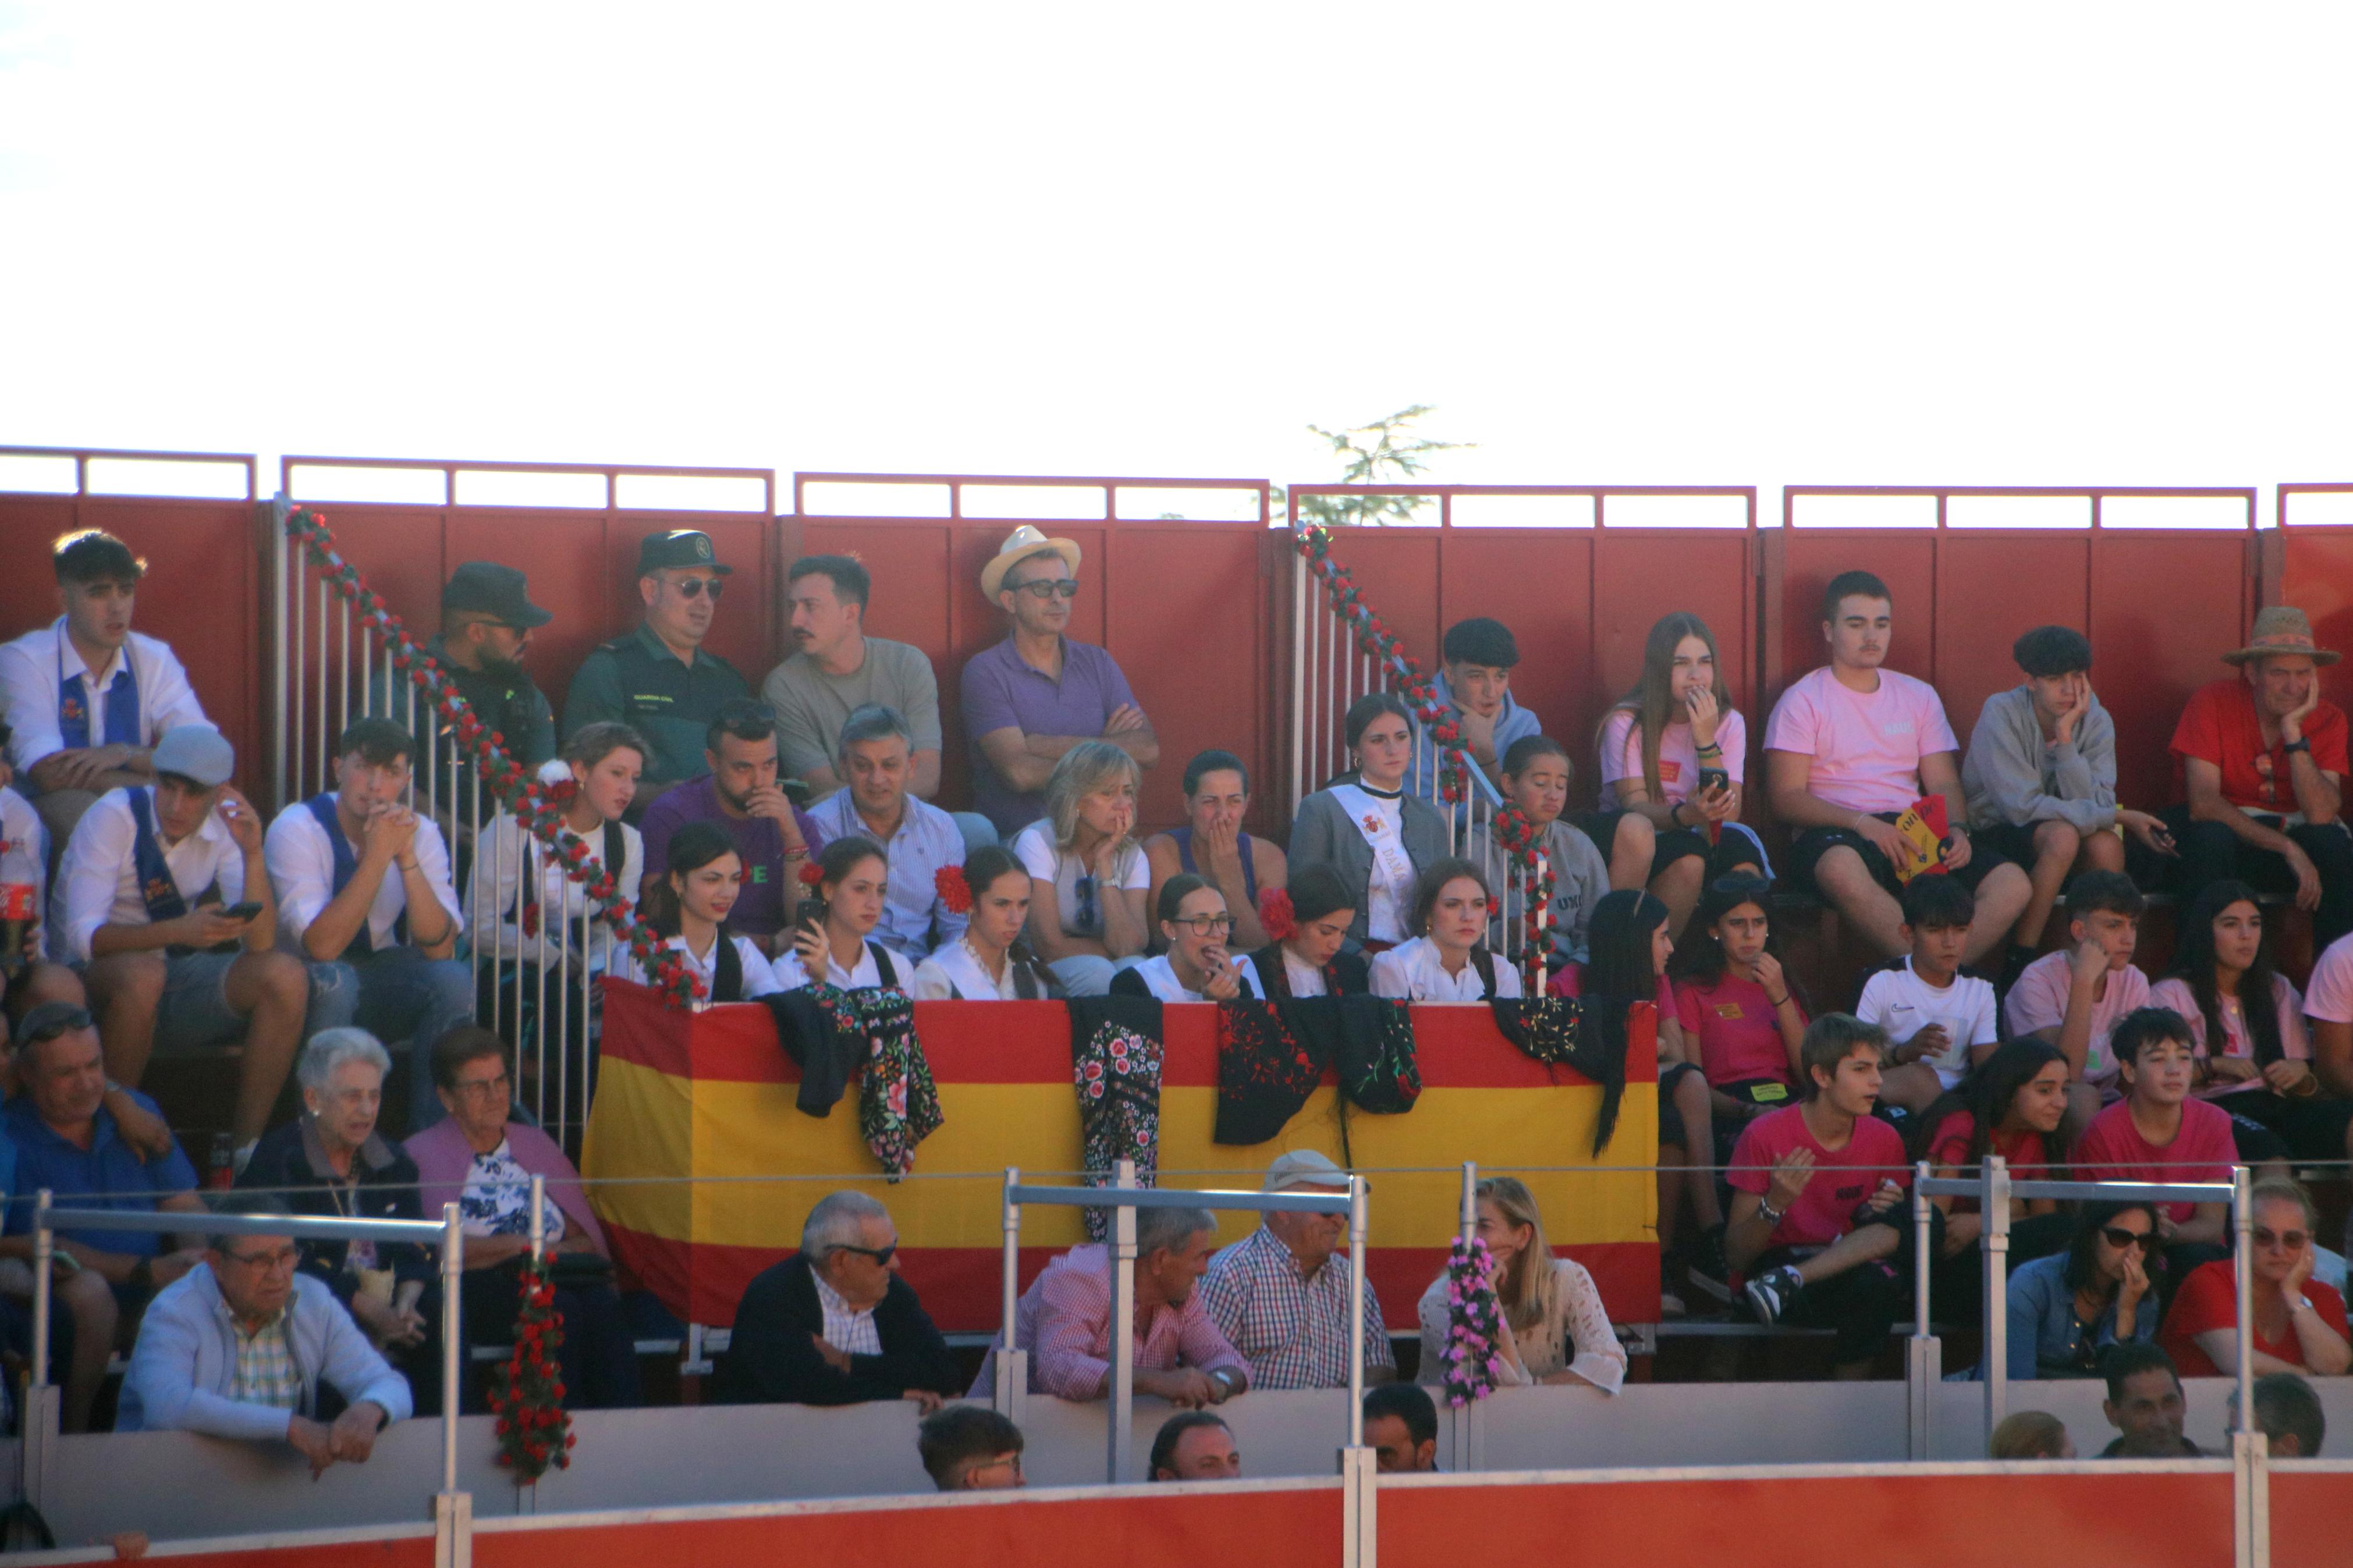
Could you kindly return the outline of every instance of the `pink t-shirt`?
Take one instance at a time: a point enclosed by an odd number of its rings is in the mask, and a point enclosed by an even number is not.
[[[1737,1142],[1727,1180],[1735,1189],[1762,1194],[1768,1190],[1772,1166],[1795,1149],[1809,1149],[1816,1158],[1811,1178],[1774,1229],[1768,1247],[1826,1246],[1852,1229],[1852,1212],[1887,1179],[1907,1189],[1911,1173],[1902,1139],[1888,1123],[1868,1115],[1857,1119],[1847,1146],[1834,1152],[1823,1147],[1807,1126],[1802,1107],[1794,1106],[1767,1113],[1749,1122]]]
[[[1615,784],[1623,778],[1644,784],[1641,741],[1631,710],[1615,710],[1604,724],[1599,747],[1604,802],[1619,805]],[[1669,724],[1661,739],[1659,763],[1661,790],[1659,803],[1671,805],[1684,800],[1694,793],[1700,766],[1689,723]],[[1716,740],[1722,751],[1720,764],[1736,785],[1743,782],[1746,742],[1744,719],[1736,710],[1724,710],[1719,718]]]
[[[2008,1037],[2015,1037],[2059,1027],[2063,1022],[2071,986],[2072,953],[2063,949],[2044,955],[2025,967],[2013,985],[2005,1003],[2003,1017]],[[2151,990],[2147,975],[2129,964],[2123,970],[2107,973],[2103,994],[2094,998],[2084,1073],[2085,1082],[2105,1086],[2117,1079],[2117,1068],[2109,1040],[2115,1023],[2127,1013],[2150,1004]]]
[[[2353,934],[2332,942],[2321,954],[2311,972],[2304,1002],[2305,1014],[2312,1019],[2334,1023],[2353,1023]]]
[[[1791,683],[1771,712],[1765,744],[1767,750],[1797,753],[1810,758],[1809,793],[1836,806],[1871,813],[1901,812],[1920,797],[1919,763],[1925,755],[1960,750],[1935,689],[1924,681],[1889,669],[1879,670],[1880,688],[1869,695],[1847,689],[1826,665]]]
[[[1760,984],[1726,973],[1715,985],[1704,988],[1692,982],[1678,982],[1673,987],[1674,1010],[1685,1039],[1711,1085],[1720,1087],[1746,1081],[1772,1080],[1795,1088],[1797,1082],[1769,996]]]
[[[2132,1121],[2130,1102],[2120,1101],[2099,1111],[2069,1156],[2071,1170],[2079,1180],[2096,1181],[2205,1182],[2229,1180],[2237,1154],[2230,1116],[2216,1107],[2192,1098],[2182,1104],[2182,1122],[2170,1144],[2159,1147],[2147,1142]],[[2197,1205],[2184,1202],[2164,1205],[2178,1224],[2193,1217]]]
[[[2311,1049],[2303,1019],[2303,999],[2284,975],[2273,974],[2274,1001],[2283,1054],[2288,1059],[2309,1060]],[[2186,980],[2171,976],[2152,986],[2148,1005],[2173,1009],[2188,1020],[2198,1056],[2207,1056],[2205,1019]],[[2222,1056],[2252,1060],[2253,1053],[2240,999],[2222,996],[2220,1000],[2226,1042]],[[2244,1090],[2266,1089],[2265,1081],[2260,1077],[2246,1080],[2213,1083],[2196,1092],[2210,1100]]]

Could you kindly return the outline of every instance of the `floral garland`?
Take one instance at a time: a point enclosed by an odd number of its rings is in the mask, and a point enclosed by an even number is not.
[[[499,1448],[498,1463],[514,1470],[519,1484],[535,1484],[551,1468],[566,1468],[576,1437],[563,1403],[567,1391],[561,1375],[557,1352],[565,1338],[562,1314],[554,1309],[554,1290],[543,1261],[525,1257],[521,1273],[521,1310],[516,1321],[515,1343],[501,1373],[500,1386],[490,1395]]]
[[[1442,1351],[1444,1387],[1450,1405],[1460,1407],[1487,1396],[1497,1385],[1504,1363],[1501,1346],[1504,1327],[1496,1290],[1494,1263],[1482,1239],[1474,1235],[1455,1238],[1447,1268],[1448,1333]]]
[[[591,866],[592,847],[565,826],[564,816],[572,791],[525,776],[525,770],[504,748],[504,736],[482,724],[448,677],[380,595],[368,587],[356,568],[338,552],[322,517],[309,508],[296,506],[286,516],[285,531],[343,601],[358,613],[364,633],[372,632],[381,640],[393,668],[404,675],[450,726],[454,743],[472,755],[480,778],[500,805],[552,852],[568,879],[583,885],[599,914],[672,1006],[685,1006],[706,994],[705,984],[637,917],[629,901],[619,895],[616,868]]]
[[[1461,734],[1451,708],[1439,700],[1434,684],[1414,658],[1403,653],[1403,638],[1378,617],[1347,568],[1332,557],[1330,530],[1319,524],[1304,523],[1295,532],[1295,547],[1324,587],[1333,611],[1349,628],[1359,650],[1394,673],[1399,691],[1439,750],[1439,794],[1450,805],[1467,799],[1470,761],[1461,745]],[[1524,907],[1532,913],[1551,906],[1556,880],[1537,851],[1544,835],[1515,803],[1505,802],[1493,817],[1493,841],[1506,855],[1516,888],[1528,896]],[[1541,990],[1545,955],[1541,943],[1525,943],[1532,992]]]

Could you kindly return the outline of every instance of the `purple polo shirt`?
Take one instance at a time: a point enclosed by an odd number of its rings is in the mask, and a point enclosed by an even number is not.
[[[649,881],[666,874],[670,836],[689,823],[708,821],[720,825],[733,839],[744,866],[744,881],[726,927],[733,935],[770,937],[786,926],[790,909],[801,897],[800,888],[785,886],[783,837],[779,825],[765,817],[733,817],[720,805],[713,776],[708,773],[672,786],[649,805],[640,826],[644,846],[644,877]],[[819,853],[827,840],[807,813],[796,806],[795,817],[811,857]]]
[[[1015,791],[988,763],[978,743],[979,736],[1010,727],[1029,734],[1100,738],[1110,715],[1121,706],[1135,704],[1127,681],[1111,656],[1102,647],[1063,638],[1062,676],[1058,681],[1023,661],[1009,633],[1004,641],[973,657],[964,668],[961,684],[962,713],[971,745],[975,808],[990,819],[1005,840],[1043,815],[1043,792]]]

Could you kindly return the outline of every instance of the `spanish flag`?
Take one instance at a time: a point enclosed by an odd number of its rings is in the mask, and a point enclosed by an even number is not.
[[[675,1012],[648,988],[607,979],[599,1077],[582,1166],[622,1267],[686,1321],[724,1327],[751,1277],[795,1250],[807,1210],[828,1192],[853,1186],[886,1203],[898,1227],[902,1270],[943,1331],[995,1331],[1001,1317],[1002,1182],[1008,1166],[1034,1183],[1076,1182],[1082,1133],[1067,1014],[1056,1002],[918,1003],[914,1022],[940,1094],[945,1122],[921,1145],[913,1176],[886,1184],[859,1136],[854,1091],[822,1120],[795,1109],[799,1072],[780,1047],[771,1014],[756,1004]],[[1410,1111],[1388,1116],[1347,1110],[1347,1147],[1370,1184],[1368,1271],[1392,1329],[1412,1328],[1419,1295],[1440,1269],[1459,1220],[1461,1161],[1526,1180],[1543,1209],[1550,1246],[1592,1269],[1614,1320],[1642,1323],[1657,1320],[1655,1023],[1645,1006],[1632,1023],[1627,1085],[1613,1141],[1598,1159],[1590,1150],[1603,1090],[1572,1071],[1535,1062],[1503,1039],[1485,1007],[1427,1005],[1412,1017],[1424,1091]],[[1258,1189],[1269,1162],[1293,1147],[1342,1158],[1341,1106],[1329,1079],[1274,1140],[1248,1147],[1214,1143],[1219,1035],[1213,1004],[1166,1005],[1157,1184],[1165,1187]],[[1029,1207],[1022,1214],[1020,1278],[1024,1286],[1051,1256],[1083,1240],[1080,1210]],[[1220,1214],[1220,1240],[1239,1240],[1258,1222],[1245,1212]]]

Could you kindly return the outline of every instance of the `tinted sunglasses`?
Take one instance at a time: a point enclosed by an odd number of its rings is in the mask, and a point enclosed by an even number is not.
[[[2281,1247],[2289,1251],[2301,1251],[2311,1238],[2306,1232],[2300,1230],[2278,1232],[2259,1226],[2252,1228],[2252,1238],[2254,1245],[2260,1247]]]
[[[2117,1248],[2138,1247],[2147,1250],[2155,1244],[2156,1238],[2153,1233],[2138,1232],[2117,1226],[2102,1226],[2101,1236],[2110,1246]]]
[[[1079,584],[1074,579],[1057,579],[1027,582],[1008,586],[1014,592],[1025,593],[1040,601],[1050,600],[1058,595],[1065,600],[1074,598],[1079,590]]]
[[[896,1253],[897,1242],[879,1249],[843,1245],[831,1247],[829,1251],[859,1255],[871,1259],[879,1266],[886,1266]]]
[[[711,599],[715,602],[722,596],[724,585],[723,580],[717,578],[690,578],[677,581],[676,585],[682,597],[691,600],[700,596],[707,590]]]

